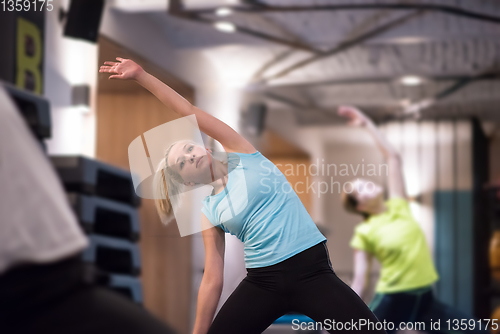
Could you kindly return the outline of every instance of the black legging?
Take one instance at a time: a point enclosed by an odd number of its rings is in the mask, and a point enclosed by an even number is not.
[[[224,304],[215,318],[207,334],[254,334],[261,333],[279,317],[290,312],[298,312],[311,318],[316,322],[328,325],[333,321],[348,325],[350,330],[341,329],[329,330],[325,326],[329,333],[347,332],[375,332],[386,333],[382,330],[373,330],[373,325],[379,322],[368,307],[353,290],[337,277],[332,269],[325,241],[275,265],[259,268],[248,268],[246,276]],[[350,328],[352,323],[358,323],[359,319],[366,321],[367,325],[361,328]],[[368,327],[368,321],[372,323],[372,327]]]
[[[171,334],[175,332],[166,327],[163,323],[148,313],[141,307],[131,302],[127,298],[94,283],[90,277],[86,277],[85,273],[90,273],[78,256],[54,263],[41,265],[28,265],[13,269],[0,276],[0,332],[12,334],[20,333],[81,334],[108,334],[112,333],[129,334]]]

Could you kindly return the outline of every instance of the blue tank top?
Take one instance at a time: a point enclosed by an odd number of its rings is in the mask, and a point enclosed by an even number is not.
[[[245,263],[246,268],[253,268],[269,266],[280,262],[325,240],[325,236],[320,232],[300,200],[285,177],[274,164],[257,151],[251,154],[235,153],[228,153],[229,173],[226,186],[222,192],[204,198],[202,212],[214,226],[219,226],[227,233],[234,235],[244,243]],[[232,168],[230,161],[237,161]]]

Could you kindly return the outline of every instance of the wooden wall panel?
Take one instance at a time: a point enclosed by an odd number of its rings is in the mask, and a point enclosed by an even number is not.
[[[283,157],[274,157],[272,156],[267,158],[273,162],[286,177],[288,181],[309,213],[311,214],[312,207],[311,194],[307,192],[306,188],[308,183],[312,183],[312,178],[309,174],[310,158]],[[289,191],[289,189],[285,189],[285,191]]]
[[[300,148],[294,145],[273,131],[266,129],[262,134],[256,146],[261,153],[278,167],[278,168],[285,176],[309,213],[312,214],[312,204],[311,195],[306,190],[307,184],[313,182],[313,178],[309,173],[309,166],[311,162],[310,156]],[[301,185],[299,182],[303,182]]]
[[[153,201],[143,199],[140,214],[142,233],[140,242],[141,256],[143,270],[141,278],[143,283],[145,307],[180,333],[188,333],[189,329],[191,282],[191,236],[180,237],[177,226],[174,222],[167,227],[162,225],[156,213]],[[176,118],[176,114],[169,110],[150,93],[138,90],[140,92],[114,93],[99,93],[98,98],[97,121],[97,159],[128,169],[128,145],[137,137],[148,130]],[[192,100],[192,95],[187,97]]]

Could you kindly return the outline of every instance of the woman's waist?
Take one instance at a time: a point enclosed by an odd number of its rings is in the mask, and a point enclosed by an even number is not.
[[[269,253],[274,256],[274,258],[279,260],[277,262],[269,265],[249,266],[247,264],[247,271],[249,276],[256,275],[274,273],[286,273],[290,274],[296,272],[313,271],[319,268],[329,268],[329,261],[326,249],[325,241],[315,242],[314,246],[309,246],[304,249],[300,249],[291,253],[294,255],[284,255],[274,252]],[[246,257],[246,264],[250,263]],[[260,263],[265,263],[261,261]]]

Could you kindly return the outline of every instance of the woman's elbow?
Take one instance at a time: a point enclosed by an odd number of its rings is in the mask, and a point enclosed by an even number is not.
[[[222,290],[223,285],[224,281],[223,279],[223,275],[207,273],[205,273],[203,279],[205,284],[211,288],[215,289],[219,289]]]

